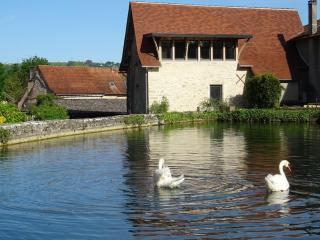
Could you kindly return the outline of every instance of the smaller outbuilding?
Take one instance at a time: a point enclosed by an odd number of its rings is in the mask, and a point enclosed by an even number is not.
[[[38,95],[51,93],[59,97],[57,101],[59,104],[64,106],[68,109],[71,116],[80,117],[85,117],[100,116],[126,113],[126,98],[127,92],[126,81],[126,77],[117,70],[110,68],[96,67],[60,66],[40,65],[30,70],[30,78],[27,90],[18,105],[21,109],[36,103],[36,99]]]
[[[290,40],[290,43],[294,44],[298,51],[299,55],[302,60],[304,64],[304,78],[300,85],[299,94],[302,102],[309,105],[320,104],[320,67],[319,69],[320,61],[320,20],[317,19],[317,0],[309,0],[308,4],[309,6],[309,21],[308,25],[304,26],[304,31],[296,36]]]

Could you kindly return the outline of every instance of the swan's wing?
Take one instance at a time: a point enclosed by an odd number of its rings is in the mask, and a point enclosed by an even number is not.
[[[171,172],[169,167],[165,166],[163,166],[162,171],[162,175],[167,176],[165,177],[171,178],[172,177]]]
[[[182,175],[176,178],[172,178],[171,185],[170,183],[170,188],[174,188],[180,186],[181,183],[184,182],[184,175]]]
[[[273,175],[270,174],[265,177],[265,180],[269,189],[272,190],[278,191],[281,190],[285,190],[289,188],[289,184],[286,178],[279,174]]]

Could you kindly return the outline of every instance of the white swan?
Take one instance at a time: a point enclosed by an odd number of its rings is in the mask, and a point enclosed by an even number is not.
[[[154,176],[154,180],[155,184],[157,187],[161,187],[172,188],[179,187],[180,185],[184,180],[184,175],[182,175],[176,178],[177,177],[172,177],[171,173],[170,168],[164,165],[164,159],[162,158],[159,160],[158,169],[156,169]]]
[[[265,177],[266,184],[269,191],[285,191],[289,189],[289,183],[283,170],[283,168],[284,166],[288,168],[289,168],[290,172],[291,170],[289,166],[289,162],[286,160],[282,160],[279,165],[279,168],[280,174],[273,175],[269,174]]]

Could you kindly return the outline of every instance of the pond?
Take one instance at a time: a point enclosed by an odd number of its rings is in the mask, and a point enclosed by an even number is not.
[[[0,239],[167,239],[201,239],[205,238],[218,239],[255,239],[259,238],[298,239],[320,239],[320,127],[316,125],[240,125],[218,124],[212,124],[157,127],[139,130],[119,131],[64,138],[11,146],[1,151],[0,168]],[[153,173],[160,157],[165,158],[174,175],[185,174],[185,181],[181,188],[172,190],[153,188]],[[267,194],[264,179],[267,173],[278,173],[278,162],[284,158],[291,162],[292,173],[286,172],[291,186],[290,193]]]

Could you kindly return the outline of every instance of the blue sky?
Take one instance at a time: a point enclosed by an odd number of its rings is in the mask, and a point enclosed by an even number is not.
[[[1,28],[0,43],[0,62],[7,63],[20,62],[24,59],[35,55],[46,58],[50,61],[59,61],[78,60],[83,61],[89,59],[99,62],[112,61],[120,62],[121,58],[129,0],[123,0],[110,1],[105,0],[0,0],[0,24]],[[298,9],[303,23],[307,24],[307,0],[171,0],[150,0],[147,2],[169,2],[191,4],[213,5],[236,6],[277,7]]]

